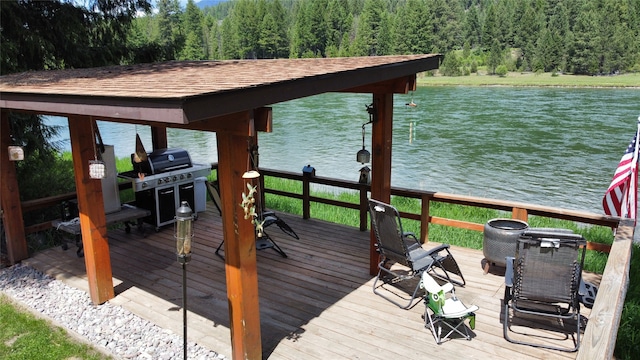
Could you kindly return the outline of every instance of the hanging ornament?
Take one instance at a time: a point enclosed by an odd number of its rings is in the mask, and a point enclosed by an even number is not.
[[[93,140],[94,160],[89,160],[89,174],[90,178],[95,179],[104,179],[106,176],[106,167],[104,162],[100,159],[98,159],[98,154],[96,142],[100,145],[101,149],[101,155],[104,150],[104,145],[98,130],[97,125],[92,118],[91,126],[93,135]]]

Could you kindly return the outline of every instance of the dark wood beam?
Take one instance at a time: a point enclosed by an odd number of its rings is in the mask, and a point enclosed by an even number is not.
[[[152,146],[154,150],[159,149],[164,149],[168,147],[167,134],[166,126],[151,126],[151,130]]]
[[[226,279],[231,333],[232,355],[233,360],[256,359],[261,359],[262,355],[258,285],[255,238],[255,230],[250,218],[245,220],[243,208],[239,206],[242,201],[242,194],[247,192],[246,180],[242,178],[243,173],[249,169],[249,147],[255,140],[253,121],[249,121],[243,135],[239,135],[234,131],[216,131],[218,151],[218,174],[222,211]],[[252,136],[246,136],[253,132]]]
[[[16,173],[15,164],[9,160],[8,146],[11,145],[10,138],[10,132],[9,111],[1,111],[0,138],[0,193],[2,213],[9,262],[13,265],[29,257],[23,221],[23,214],[20,201],[19,190]]]
[[[391,192],[391,170],[392,148],[393,110],[393,95],[388,93],[375,93],[373,96],[373,104],[375,113],[372,132],[372,160],[371,183],[371,198],[388,203],[390,202]],[[370,274],[373,275],[377,273],[378,260],[379,256],[375,248],[376,241],[374,233],[371,231],[370,244]]]
[[[409,76],[393,79],[371,84],[369,84],[353,88],[342,90],[339,92],[362,93],[383,93],[406,94],[410,91],[416,91],[416,74]]]
[[[89,175],[89,161],[94,159],[95,153],[95,137],[92,125],[93,121],[90,117],[82,116],[70,116],[69,121],[69,127],[75,178],[82,240],[83,244],[85,263],[89,285],[90,295],[94,304],[101,304],[114,297],[112,274],[107,234],[106,218],[102,190],[102,182],[98,179],[92,179]]]
[[[163,124],[155,122],[126,120],[113,118],[96,118],[97,120],[152,126],[152,141],[155,130],[158,140],[164,136],[166,141],[166,128],[175,128],[189,130],[214,132],[221,131],[230,132],[239,135],[244,135],[249,136],[247,124],[253,119],[255,131],[260,132],[272,132],[272,107],[262,107],[252,110],[248,110],[230,114],[223,115],[208,119],[197,121],[187,124]],[[158,145],[162,145],[159,140]],[[168,147],[165,142],[164,147]]]

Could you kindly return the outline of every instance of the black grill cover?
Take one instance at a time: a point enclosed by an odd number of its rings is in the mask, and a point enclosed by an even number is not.
[[[131,160],[135,171],[149,175],[157,174],[191,167],[192,165],[190,157],[186,150],[178,148],[170,148],[168,149],[159,149],[147,154],[147,160],[139,163],[134,162],[134,154],[131,154]]]

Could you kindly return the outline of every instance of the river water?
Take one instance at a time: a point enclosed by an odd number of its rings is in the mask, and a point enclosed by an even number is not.
[[[419,87],[414,93],[394,96],[394,128],[392,156],[392,186],[508,200],[602,213],[601,200],[624,150],[635,133],[640,110],[640,90],[631,89],[584,89],[517,87]],[[273,133],[259,133],[260,167],[298,172],[308,163],[316,169],[316,175],[357,181],[362,164],[356,162],[356,152],[362,148],[362,124],[368,121],[366,106],[372,102],[371,94],[325,94],[273,105]],[[168,145],[188,150],[194,162],[217,162],[217,151],[215,133],[168,129]],[[98,122],[103,141],[114,146],[117,157],[129,157],[135,148],[135,133],[139,134],[146,149],[151,150],[151,138],[148,126]],[[61,130],[62,149],[69,151],[68,130]],[[66,118],[47,118],[47,123],[66,126]],[[371,125],[366,125],[366,148],[370,150]],[[418,106],[411,107],[404,105],[412,101]]]

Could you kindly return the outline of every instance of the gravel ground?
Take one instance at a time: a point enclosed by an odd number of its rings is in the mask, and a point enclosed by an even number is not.
[[[0,269],[0,291],[16,301],[49,319],[55,324],[65,328],[85,339],[96,347],[118,359],[151,359],[166,360],[183,358],[183,337],[141,318],[121,307],[107,303],[95,306],[86,292],[70,287],[63,283],[30,267],[18,264],[13,266]],[[194,343],[188,343],[188,359],[207,359],[226,360],[226,357]]]

